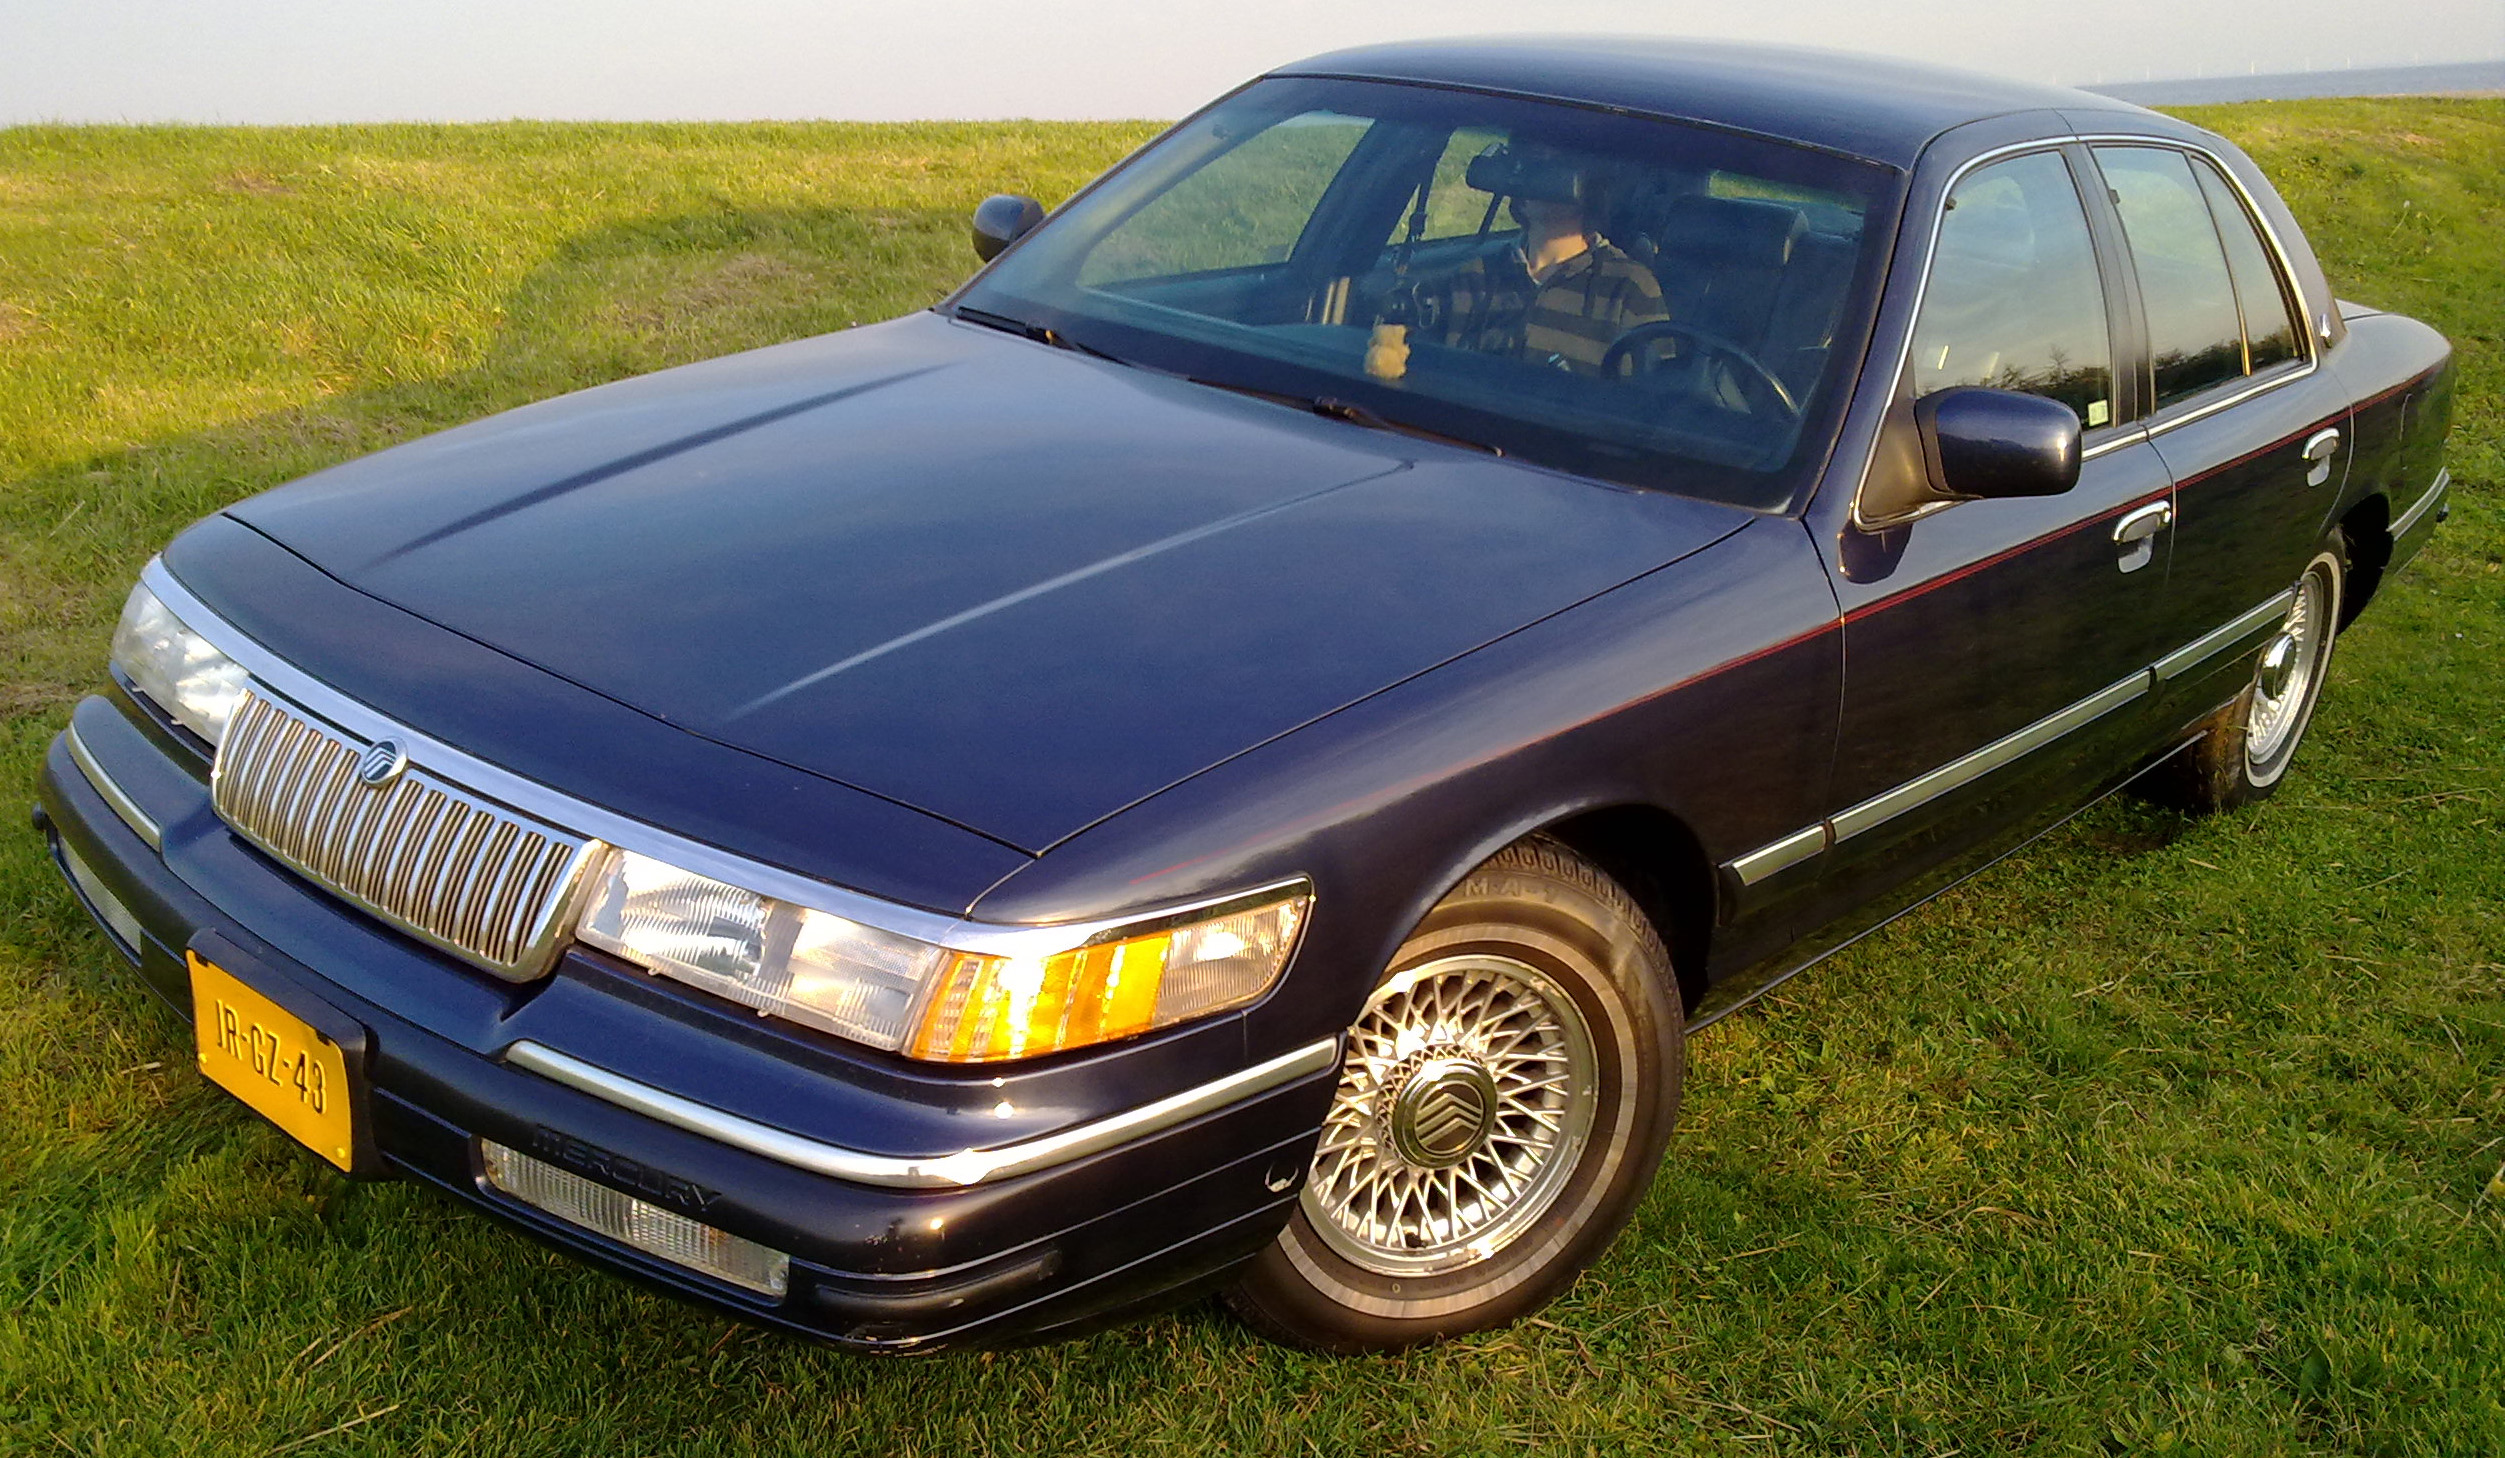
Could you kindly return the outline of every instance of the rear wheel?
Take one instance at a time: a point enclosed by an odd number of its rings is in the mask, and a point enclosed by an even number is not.
[[[1683,1068],[1683,1025],[1668,956],[1648,920],[1612,879],[1559,843],[1533,838],[1491,857],[1431,911],[1401,949],[1351,1030],[1343,1075],[1297,1208],[1278,1240],[1256,1260],[1232,1296],[1238,1311],[1269,1334],[1337,1352],[1395,1348],[1507,1323],[1542,1307],[1608,1244],[1642,1198],[1675,1119]]]
[[[2346,581],[2344,555],[2327,546],[2310,561],[2299,578],[2286,618],[2257,658],[2253,677],[2240,695],[2213,715],[2198,738],[2154,774],[2152,787],[2161,797],[2197,814],[2218,811],[2267,798],[2284,778],[2324,686],[2339,624]]]

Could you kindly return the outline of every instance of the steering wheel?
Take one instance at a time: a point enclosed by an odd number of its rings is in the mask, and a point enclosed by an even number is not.
[[[1621,333],[1605,350],[1600,367],[1603,376],[1625,376],[1649,371],[1643,351],[1657,340],[1676,339],[1695,346],[1697,354],[1724,359],[1739,367],[1740,373],[1757,382],[1780,407],[1787,418],[1798,419],[1802,408],[1782,380],[1746,349],[1726,339],[1671,320],[1656,320],[1638,324]]]

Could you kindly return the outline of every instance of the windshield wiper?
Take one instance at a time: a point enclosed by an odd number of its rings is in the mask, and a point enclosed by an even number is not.
[[[1186,377],[1190,382],[1277,403],[1365,428],[1432,440],[1501,458],[1505,452],[1495,445],[1384,417],[1367,406],[1328,396],[1316,396],[1276,391],[1202,377]]]
[[[1130,363],[1116,355],[1076,340],[1048,326],[989,311],[960,305],[953,312],[954,317],[963,321],[1014,334],[1057,348],[1078,352],[1119,364]]]

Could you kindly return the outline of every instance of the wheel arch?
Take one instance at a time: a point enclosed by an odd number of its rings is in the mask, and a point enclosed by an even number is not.
[[[2345,545],[2348,560],[2344,596],[2338,627],[2345,631],[2375,595],[2391,558],[2394,546],[2390,530],[2391,512],[2388,496],[2378,489],[2357,502],[2338,520],[2337,527]]]
[[[1684,1008],[1693,1010],[1705,989],[1705,972],[1716,911],[1716,884],[1712,865],[1694,831],[1674,813],[1655,805],[1637,803],[1583,809],[1549,824],[1537,831],[1559,841],[1592,862],[1625,889],[1654,928],[1670,955]]]

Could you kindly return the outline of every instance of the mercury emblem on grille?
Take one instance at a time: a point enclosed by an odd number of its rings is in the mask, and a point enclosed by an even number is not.
[[[404,747],[394,739],[384,738],[369,745],[358,758],[354,772],[357,781],[368,788],[381,789],[396,780],[408,766],[408,756]]]

